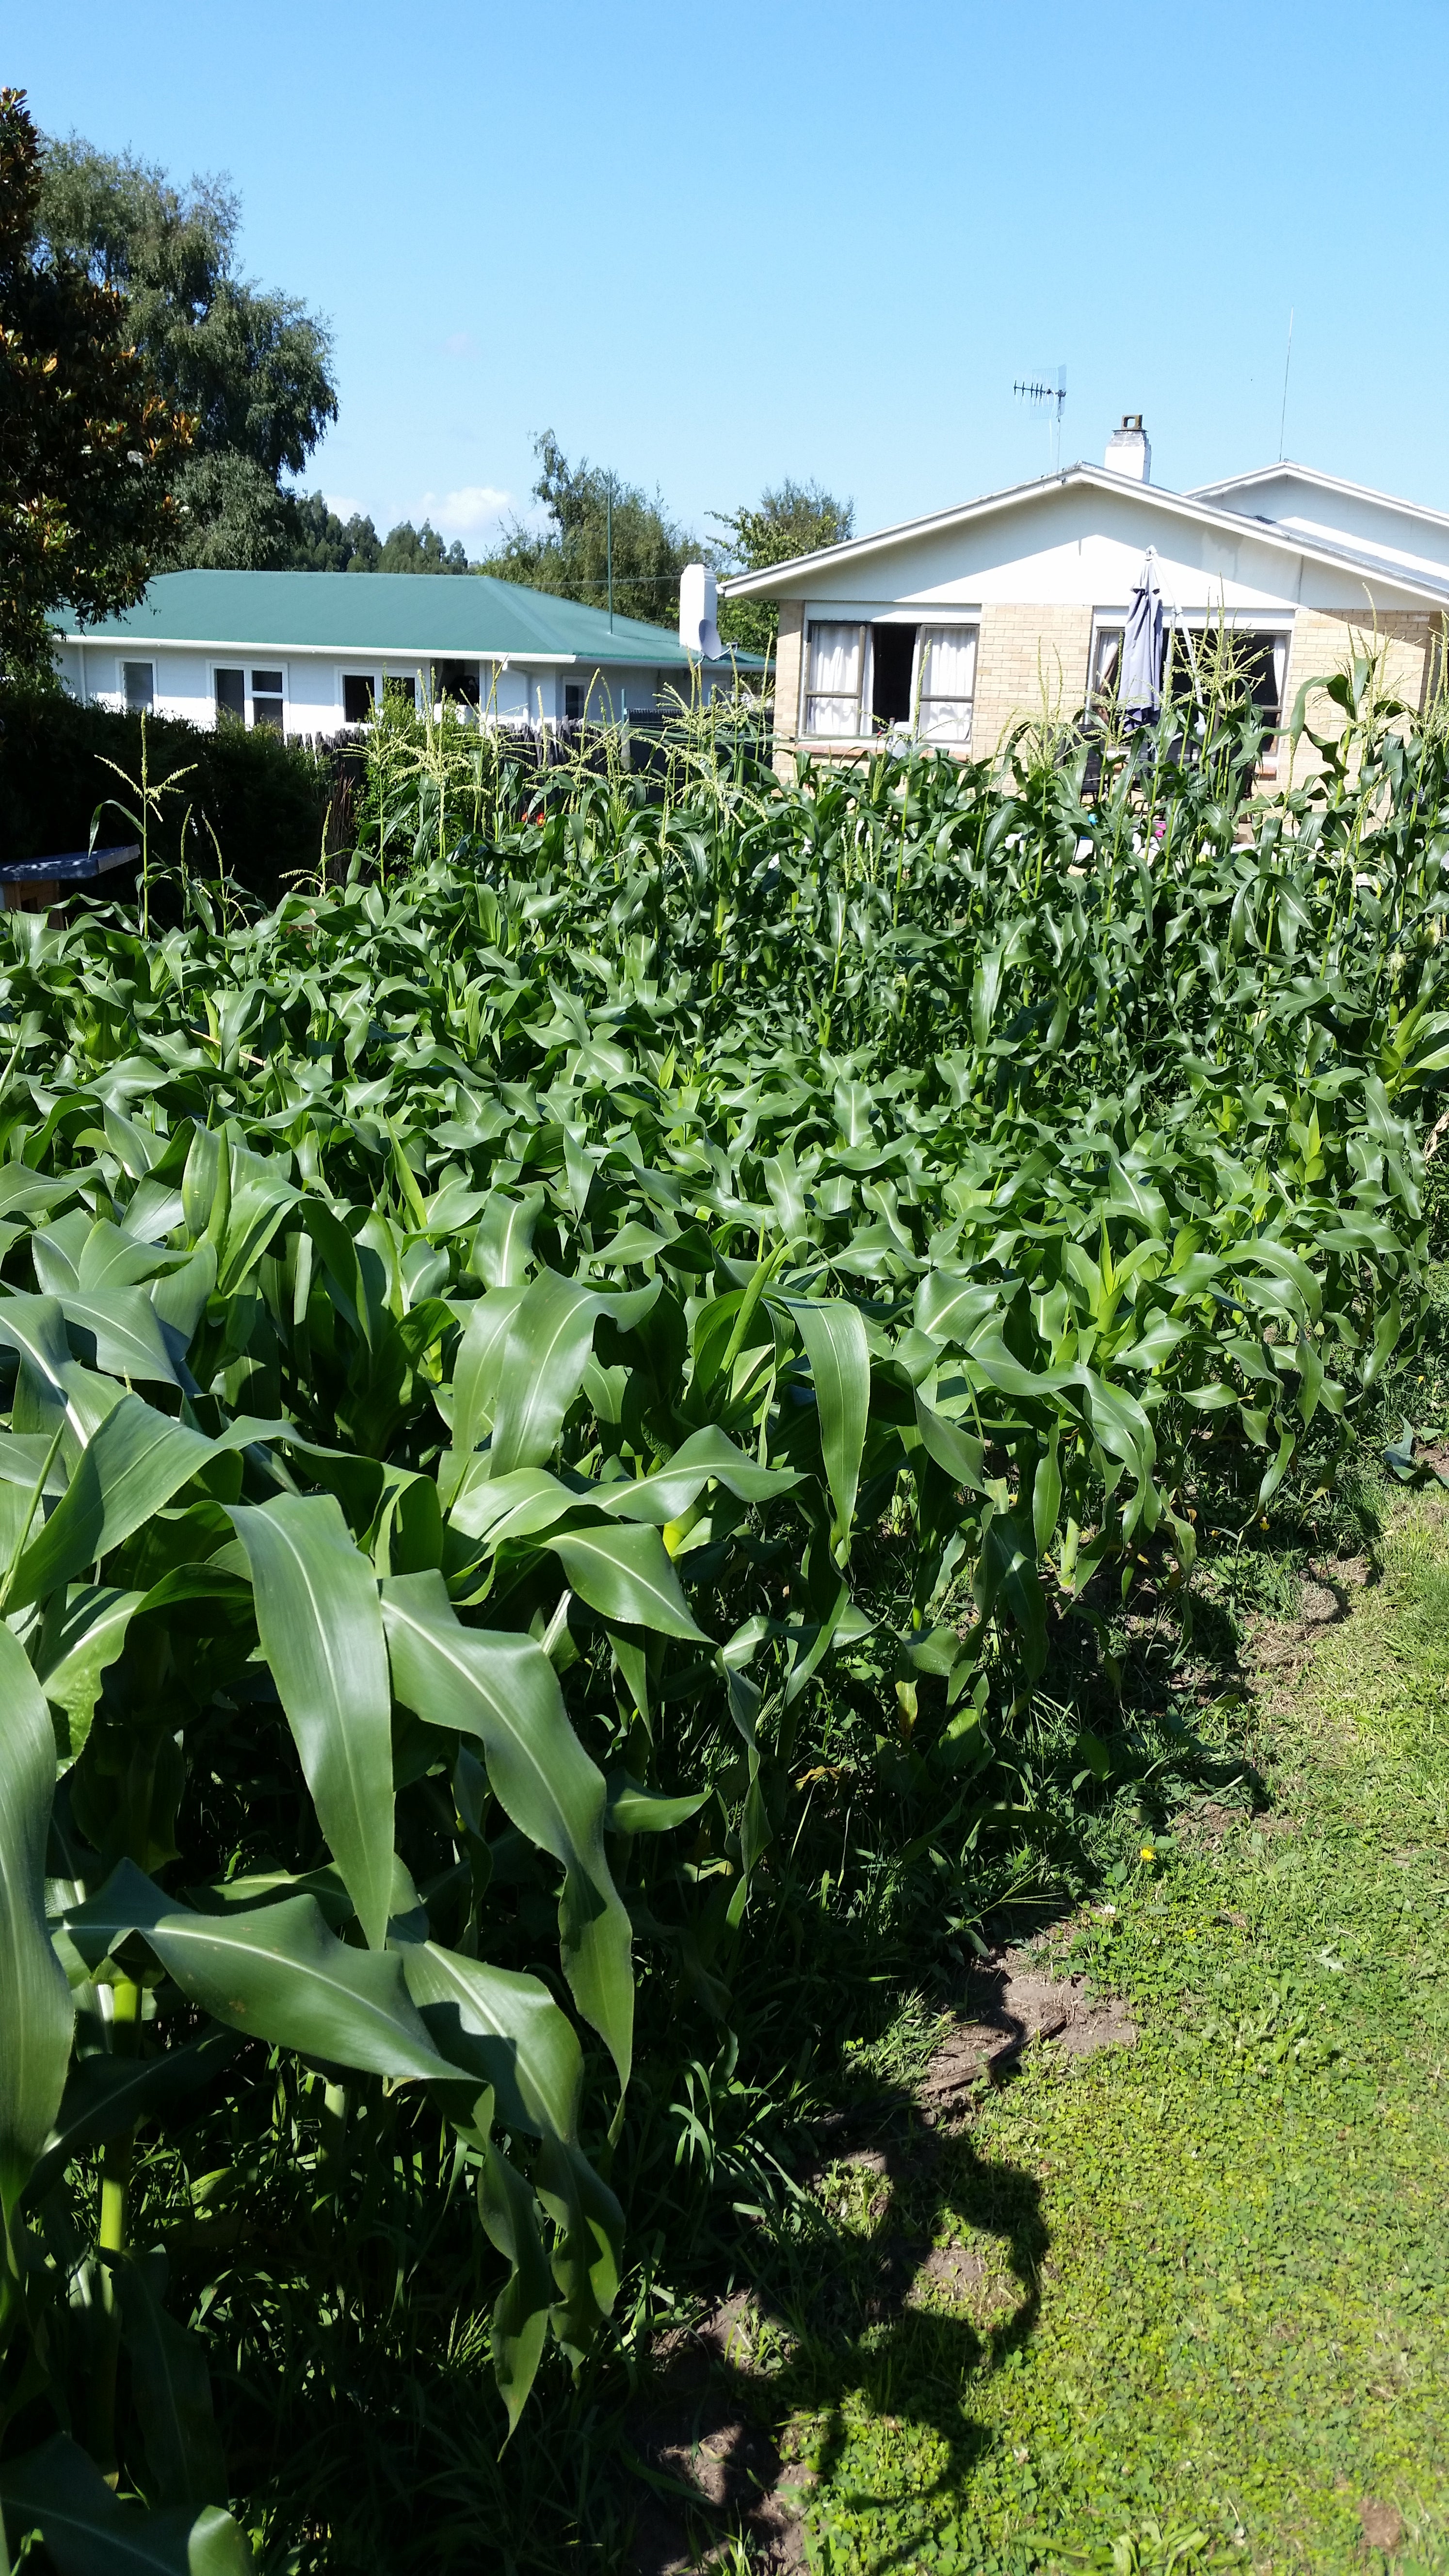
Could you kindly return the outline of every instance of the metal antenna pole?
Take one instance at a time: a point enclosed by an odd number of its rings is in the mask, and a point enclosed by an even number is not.
[[[609,626],[612,632],[614,623],[613,582],[612,575],[612,489],[613,477],[611,472],[606,485],[606,572]]]
[[[1283,460],[1285,451],[1286,406],[1288,390],[1294,318],[1294,310],[1290,307],[1290,313],[1280,418],[1280,441],[1278,453],[1279,462]]]
[[[1052,416],[1051,425],[1052,469],[1054,474],[1060,470],[1060,447],[1061,425],[1066,397],[1066,371],[1064,363],[1058,367],[1055,385],[1039,379],[1015,382],[1012,390],[1016,396],[1027,399],[1035,411],[1049,410]]]

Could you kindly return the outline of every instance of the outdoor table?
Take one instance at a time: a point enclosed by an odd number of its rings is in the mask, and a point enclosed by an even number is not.
[[[32,912],[46,912],[63,900],[64,893],[140,857],[140,844],[128,844],[85,850],[0,865],[0,901],[5,909]]]

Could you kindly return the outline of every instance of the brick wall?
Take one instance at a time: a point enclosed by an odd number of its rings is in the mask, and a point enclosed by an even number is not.
[[[990,605],[982,610],[971,752],[976,758],[992,756],[1003,738],[1019,721],[1039,719],[1045,706],[1055,717],[1076,717],[1084,704],[1092,622],[1090,606]],[[801,671],[804,635],[803,603],[781,603],[776,685],[775,766],[787,777],[793,774],[793,754],[801,719]],[[824,744],[814,747],[817,757],[832,756]]]
[[[1079,716],[1085,699],[1093,613],[1090,606],[987,604],[982,610],[977,667],[972,749],[975,758],[992,757],[1016,724],[1040,720],[1044,712],[1057,720]]]
[[[981,611],[972,749],[974,758],[991,758],[1016,725],[1049,716],[1071,722],[1085,703],[1093,612],[1087,605],[986,604]],[[1433,610],[1371,613],[1348,606],[1340,610],[1299,610],[1295,619],[1283,707],[1285,727],[1304,680],[1341,669],[1352,656],[1377,648],[1383,653],[1385,685],[1415,711],[1422,709],[1435,678],[1448,620]],[[776,766],[788,777],[800,721],[804,610],[800,602],[781,605],[776,704]],[[1344,721],[1341,712],[1321,695],[1309,703],[1309,721],[1318,732],[1335,733]],[[1321,766],[1319,755],[1303,741],[1293,770],[1297,780]],[[1286,743],[1277,765],[1278,784],[1287,783]],[[821,744],[816,757],[832,756]]]
[[[1416,713],[1422,711],[1436,683],[1446,621],[1438,611],[1371,612],[1366,605],[1338,610],[1302,610],[1296,615],[1283,708],[1284,726],[1290,724],[1299,691],[1307,680],[1340,672],[1356,657],[1377,653],[1382,657],[1382,685]],[[1309,695],[1305,719],[1314,731],[1334,738],[1346,722],[1343,711],[1320,692]],[[1305,739],[1301,741],[1292,768],[1297,783],[1323,767],[1319,752]],[[1287,784],[1287,742],[1278,765],[1279,784]]]
[[[804,607],[802,602],[781,601],[775,671],[775,766],[786,779],[794,775],[791,752],[799,726]]]

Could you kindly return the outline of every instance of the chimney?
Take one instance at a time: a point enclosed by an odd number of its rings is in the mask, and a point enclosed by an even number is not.
[[[715,574],[702,564],[689,564],[683,568],[680,581],[679,635],[681,646],[691,658],[720,659],[723,650],[717,629],[717,584]]]
[[[1122,417],[1120,428],[1113,433],[1107,445],[1104,462],[1107,469],[1140,483],[1150,482],[1151,452],[1150,443],[1145,433],[1142,414],[1127,414]]]

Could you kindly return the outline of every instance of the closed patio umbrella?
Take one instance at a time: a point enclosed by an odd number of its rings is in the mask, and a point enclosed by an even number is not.
[[[1125,630],[1118,698],[1124,730],[1134,731],[1151,722],[1160,713],[1164,623],[1163,603],[1157,579],[1154,549],[1148,548],[1139,581],[1131,597]]]

